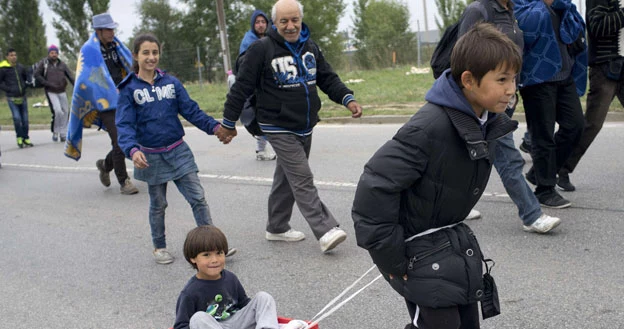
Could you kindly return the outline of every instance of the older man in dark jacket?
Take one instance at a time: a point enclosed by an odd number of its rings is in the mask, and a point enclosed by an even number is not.
[[[280,0],[274,6],[272,19],[275,24],[267,33],[268,37],[252,44],[240,64],[237,80],[228,94],[225,106],[222,126],[229,131],[218,138],[226,143],[236,135],[235,122],[239,119],[245,100],[255,92],[257,99],[257,120],[264,134],[277,154],[277,163],[268,204],[268,220],[265,236],[267,240],[298,241],[305,239],[304,233],[292,229],[289,224],[295,201],[318,241],[323,252],[331,250],[346,239],[346,235],[332,214],[319,197],[308,161],[312,140],[312,130],[319,120],[318,113],[321,106],[317,86],[335,102],[342,104],[350,110],[354,118],[361,117],[362,108],[354,99],[353,92],[346,87],[325,60],[322,53],[310,37],[310,31],[303,22],[303,6],[297,0]]]

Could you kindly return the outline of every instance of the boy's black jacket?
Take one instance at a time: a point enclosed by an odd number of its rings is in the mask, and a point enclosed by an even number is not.
[[[424,239],[432,239],[430,248],[418,251],[412,244],[424,241],[405,243],[405,239],[427,230],[461,222],[477,202],[485,189],[491,172],[493,151],[495,140],[515,130],[518,124],[504,114],[494,116],[488,121],[484,134],[474,114],[427,103],[398,131],[396,135],[376,152],[366,165],[357,188],[352,210],[358,246],[368,250],[374,262],[382,272],[400,278],[407,273],[410,259],[420,253],[435,249],[434,245],[444,243],[444,238],[434,234]],[[467,248],[473,248],[476,264],[445,267],[440,264],[437,276],[420,280],[415,278],[397,288],[392,282],[394,288],[411,301],[409,288],[423,292],[420,288],[423,284],[435,284],[436,294],[416,294],[418,298],[436,302],[430,307],[445,306],[474,302],[475,297],[469,294],[480,287],[460,284],[481,278],[480,251],[475,239]],[[434,278],[445,278],[450,270],[458,279],[453,282]],[[460,294],[456,293],[458,288],[466,289]]]

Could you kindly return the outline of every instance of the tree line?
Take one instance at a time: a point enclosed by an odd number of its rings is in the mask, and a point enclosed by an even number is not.
[[[388,67],[393,64],[413,63],[416,50],[416,33],[409,29],[409,12],[405,0],[354,0],[353,35],[345,31],[338,31],[338,24],[345,11],[345,0],[301,0],[304,7],[304,21],[310,29],[314,40],[323,51],[326,58],[334,67],[341,67],[345,60],[343,54],[347,38],[353,38],[352,44],[356,48],[354,58],[362,68]],[[128,41],[131,46],[133,37],[144,32],[151,32],[161,40],[162,48],[161,67],[170,70],[184,80],[188,79],[185,72],[174,72],[179,67],[202,67],[207,80],[212,81],[222,79],[217,75],[224,73],[214,70],[222,65],[221,48],[216,9],[216,0],[177,0],[184,6],[174,7],[169,0],[141,0],[137,6],[137,23]],[[31,65],[47,55],[47,43],[44,24],[38,6],[38,0],[0,0],[0,45],[3,55],[8,47],[16,48],[21,64]],[[71,64],[75,62],[81,46],[93,32],[91,25],[91,16],[108,11],[111,0],[43,0],[57,16],[52,22],[52,28],[58,39],[62,54]],[[225,0],[225,13],[231,61],[237,59],[239,46],[245,32],[250,29],[250,16],[254,9],[261,9],[270,17],[271,8],[276,0]],[[199,60],[196,50],[199,46]]]

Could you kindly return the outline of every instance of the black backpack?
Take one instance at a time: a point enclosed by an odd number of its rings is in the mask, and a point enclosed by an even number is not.
[[[445,31],[442,37],[438,43],[435,49],[430,62],[434,78],[438,78],[446,69],[450,68],[450,60],[452,51],[458,39],[459,29],[462,21],[465,15],[466,10],[465,10],[458,21],[448,27]],[[492,6],[489,2],[489,0],[475,0],[469,6],[477,6],[481,12],[485,19],[485,22],[490,22],[494,15]]]
[[[47,76],[48,62],[48,58],[44,58],[31,66],[28,76],[28,81],[26,81],[26,84],[30,86],[32,88],[42,88],[45,86],[39,82],[35,77],[35,73],[42,64],[43,66],[44,70],[43,73],[44,80]]]

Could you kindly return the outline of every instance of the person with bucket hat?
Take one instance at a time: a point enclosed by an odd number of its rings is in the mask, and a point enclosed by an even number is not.
[[[82,149],[82,127],[89,127],[95,123],[107,131],[111,140],[112,149],[105,158],[96,161],[96,166],[99,172],[100,182],[105,186],[110,186],[110,173],[113,169],[121,187],[120,192],[125,195],[136,194],[138,190],[131,181],[127,173],[124,154],[118,145],[117,130],[115,123],[115,118],[118,95],[116,86],[121,82],[132,69],[132,56],[129,50],[120,40],[115,37],[115,29],[118,25],[112,18],[109,13],[103,13],[93,16],[92,21],[95,31],[82,47],[79,55],[76,73],[77,78],[73,93],[67,140],[65,147],[65,155],[76,160],[80,160]]]
[[[35,70],[34,75],[35,79],[44,87],[45,93],[49,103],[52,114],[51,131],[52,129],[52,140],[55,142],[60,141],[65,143],[69,113],[69,106],[66,91],[67,83],[68,79],[74,85],[74,76],[66,64],[59,59],[59,48],[55,45],[48,46],[48,56],[40,61]]]

